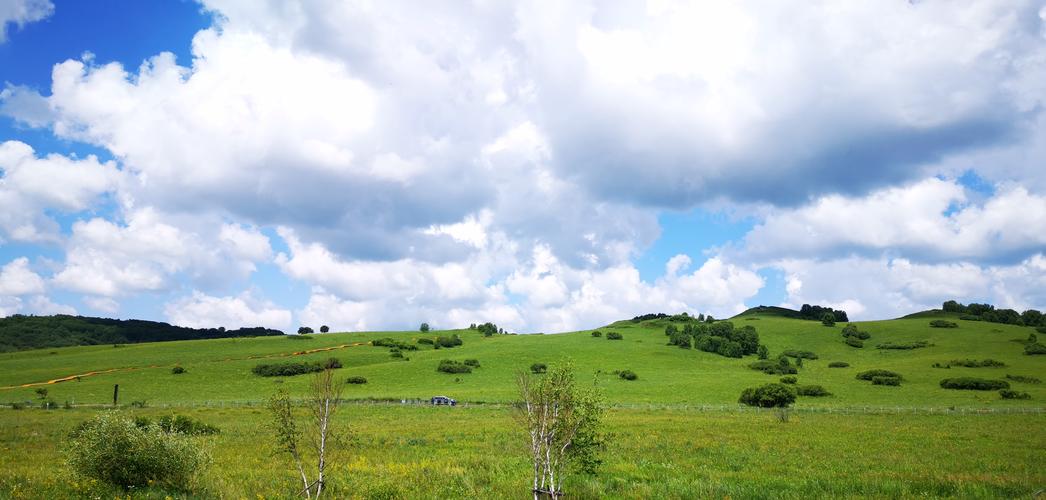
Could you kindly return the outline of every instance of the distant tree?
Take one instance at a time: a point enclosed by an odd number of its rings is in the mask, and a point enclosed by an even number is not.
[[[35,392],[39,397],[41,399],[45,399],[47,396],[49,391],[45,388],[37,388],[36,390],[35,388]]]
[[[1021,314],[1021,318],[1025,326],[1046,326],[1042,312],[1034,309],[1030,309],[1025,311]]]
[[[677,329],[675,325],[671,324],[669,324],[665,329],[665,335],[671,338],[677,333]]]
[[[309,334],[314,333],[314,330],[310,327],[305,326],[301,326],[297,331],[298,334]]]
[[[419,330],[422,332],[426,332],[430,331],[430,327],[428,323],[424,322],[420,324]]]
[[[320,332],[323,333],[328,333],[330,330],[329,326],[325,325],[324,325],[320,327]]]
[[[768,359],[769,355],[768,348],[764,345],[760,344],[757,349],[758,359],[763,360]]]
[[[485,337],[489,337],[497,333],[498,333],[498,328],[494,323],[488,322],[477,326],[477,328]]]
[[[822,318],[822,325],[831,327],[834,326],[836,321],[834,313],[825,313]]]
[[[708,323],[713,323],[715,320],[711,314],[707,315],[705,321]]]
[[[705,320],[705,315],[702,313],[700,313],[697,318],[698,321],[700,322],[704,322]]]

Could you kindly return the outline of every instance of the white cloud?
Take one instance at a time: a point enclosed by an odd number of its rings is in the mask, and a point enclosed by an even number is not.
[[[97,296],[85,296],[83,300],[85,304],[94,309],[105,313],[114,314],[119,311],[120,305],[117,301],[109,297]]]
[[[262,326],[287,331],[291,324],[291,312],[268,301],[259,300],[248,292],[235,296],[217,297],[194,291],[191,296],[168,303],[165,307],[165,314],[172,324],[195,328],[216,328],[222,326],[230,329]]]
[[[54,12],[54,5],[48,0],[7,0],[0,3],[0,43],[6,42],[8,24],[13,24],[19,28],[31,22],[39,21],[48,17]]]
[[[0,269],[0,296],[17,296],[43,293],[45,289],[45,284],[43,279],[29,268],[29,262],[27,257],[19,257],[9,262]]]
[[[53,315],[57,314],[76,315],[77,313],[76,309],[70,306],[56,303],[51,301],[49,297],[42,295],[31,296],[28,303],[24,309],[24,312],[37,315]]]

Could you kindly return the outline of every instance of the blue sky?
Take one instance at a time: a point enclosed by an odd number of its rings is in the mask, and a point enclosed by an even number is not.
[[[1032,2],[985,2],[957,7],[946,2],[858,2],[839,8],[811,3],[799,17],[763,5],[642,2],[549,4],[537,10],[506,3],[445,8],[392,1],[364,10],[327,0],[266,3],[225,0],[134,2],[7,0],[0,10],[0,315],[68,313],[162,320],[190,326],[267,326],[285,329],[322,322],[338,329],[405,328],[425,321],[443,327],[491,320],[517,331],[554,331],[590,327],[646,312],[701,312],[723,317],[755,305],[823,304],[845,309],[857,319],[893,317],[955,299],[1023,309],[1046,307],[1046,120],[1041,115],[1046,85],[1046,11]]]

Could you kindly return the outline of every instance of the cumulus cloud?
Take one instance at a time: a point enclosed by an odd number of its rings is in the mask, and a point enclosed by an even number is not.
[[[10,0],[0,3],[0,43],[6,42],[8,31],[8,25],[12,24],[19,28],[26,24],[44,19],[50,16],[54,10],[54,5],[48,0]]]
[[[222,326],[230,329],[261,326],[287,331],[291,324],[291,312],[266,301],[255,298],[252,293],[246,292],[237,296],[215,297],[197,291],[193,291],[192,295],[169,303],[165,307],[165,314],[172,324],[195,328],[216,328]]]
[[[19,257],[9,262],[0,269],[0,296],[17,296],[43,293],[45,289],[45,284],[43,279],[29,268],[29,262],[27,257]]]

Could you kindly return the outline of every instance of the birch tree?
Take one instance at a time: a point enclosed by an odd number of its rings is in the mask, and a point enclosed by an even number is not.
[[[532,374],[521,370],[517,376],[520,399],[516,406],[516,417],[526,431],[528,450],[532,463],[532,478],[531,491],[535,500],[545,497],[555,499],[563,498],[563,483],[568,470],[571,466],[582,472],[593,473],[600,462],[598,452],[604,445],[604,436],[598,431],[605,406],[595,388],[587,389],[579,387],[575,382],[572,364],[561,364],[552,367],[544,374]]]
[[[344,383],[335,379],[333,370],[327,369],[315,374],[309,385],[309,391],[304,401],[308,417],[302,426],[294,414],[294,405],[286,391],[281,390],[271,397],[268,405],[273,418],[272,423],[277,445],[277,452],[285,453],[289,456],[297,471],[302,484],[299,494],[309,499],[319,499],[325,490],[326,470],[331,456],[340,443],[334,422],[334,417],[338,409]]]

